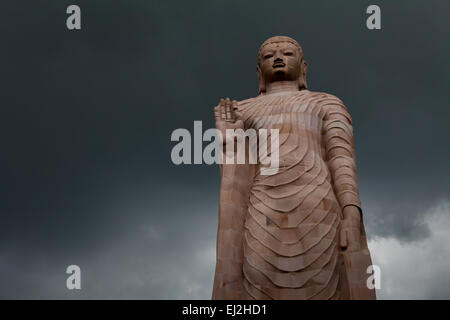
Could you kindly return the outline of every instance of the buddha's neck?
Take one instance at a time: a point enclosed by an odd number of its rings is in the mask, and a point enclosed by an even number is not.
[[[266,83],[266,94],[280,93],[283,92],[294,92],[299,91],[298,82],[299,81],[274,81],[276,82]]]

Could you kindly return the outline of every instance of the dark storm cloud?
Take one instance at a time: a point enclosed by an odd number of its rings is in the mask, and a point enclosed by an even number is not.
[[[193,120],[202,120],[205,129],[213,126],[212,108],[220,97],[228,96],[239,100],[256,95],[256,53],[261,42],[271,35],[284,34],[297,39],[303,47],[309,66],[308,83],[311,90],[329,92],[342,98],[353,115],[361,195],[369,237],[392,237],[408,242],[428,238],[431,232],[421,216],[438,201],[449,197],[449,150],[447,146],[449,112],[446,91],[449,86],[449,30],[446,15],[450,5],[441,1],[378,1],[382,11],[382,31],[370,31],[365,28],[365,10],[370,3],[358,1],[284,1],[196,1],[77,1],[82,10],[82,31],[68,31],[65,26],[67,1],[11,1],[2,5],[0,24],[4,46],[0,52],[2,98],[0,122],[2,149],[0,164],[2,181],[0,251],[1,297],[26,298],[84,297],[179,298],[194,297],[209,298],[214,263],[200,254],[204,250],[214,250],[219,186],[218,168],[205,166],[174,166],[170,160],[170,132],[181,127],[193,130]],[[70,264],[79,264],[89,280],[80,294],[65,290],[65,268]]]

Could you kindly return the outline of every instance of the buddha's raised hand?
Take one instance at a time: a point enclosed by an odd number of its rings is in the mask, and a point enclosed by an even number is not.
[[[232,102],[229,98],[224,99],[222,98],[219,103],[219,105],[214,108],[215,117],[216,123],[216,128],[222,133],[222,137],[226,137],[226,130],[229,129],[233,130],[240,129],[244,128],[243,120],[239,119],[237,113],[236,115],[237,103],[234,99]],[[224,143],[227,139],[223,139]]]

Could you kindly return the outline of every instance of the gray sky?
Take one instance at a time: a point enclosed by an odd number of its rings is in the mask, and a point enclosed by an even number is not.
[[[2,2],[0,25],[3,44],[0,54],[2,62],[0,124],[1,149],[0,166],[0,298],[94,298],[210,299],[214,269],[219,183],[219,168],[205,165],[175,166],[170,161],[171,132],[178,127],[193,130],[193,120],[203,120],[204,129],[213,127],[213,107],[222,96],[242,100],[257,95],[256,56],[260,44],[272,35],[289,35],[302,45],[308,65],[308,83],[311,90],[335,94],[344,101],[353,116],[361,198],[374,261],[382,267],[382,288],[377,294],[382,298],[450,298],[450,250],[446,247],[450,238],[450,173],[448,139],[450,114],[448,99],[450,65],[447,60],[450,55],[448,15],[450,3],[443,1],[377,1],[382,13],[382,31],[369,31],[365,26],[368,1],[124,1],[76,1],[82,11],[82,31],[69,31],[66,27],[66,8],[73,1],[16,1]],[[80,265],[82,272],[82,291],[67,291],[65,268],[71,264]]]

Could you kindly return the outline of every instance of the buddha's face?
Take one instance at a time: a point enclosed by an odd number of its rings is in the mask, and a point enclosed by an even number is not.
[[[289,42],[280,42],[276,43],[271,43],[264,46],[260,53],[260,65],[259,65],[263,79],[267,83],[278,81],[294,81],[300,78],[299,77],[301,72],[301,65],[300,63],[301,59],[299,50],[295,45]]]

